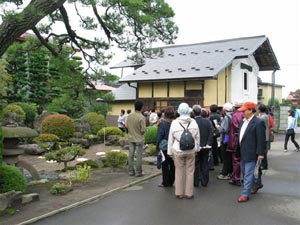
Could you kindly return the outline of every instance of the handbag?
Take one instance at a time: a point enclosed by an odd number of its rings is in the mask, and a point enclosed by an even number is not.
[[[168,147],[168,140],[164,139],[162,139],[159,144],[159,150],[166,151],[167,151]]]
[[[257,160],[256,163],[254,171],[254,175],[255,177],[259,177],[259,171],[261,164],[262,161],[261,160]]]
[[[223,143],[226,144],[229,142],[229,134],[225,134],[224,136]]]
[[[272,142],[274,141],[274,133],[272,131],[269,135],[269,141]]]
[[[157,163],[156,161],[157,169],[161,169],[162,161],[162,155],[159,153],[158,152],[157,159]]]

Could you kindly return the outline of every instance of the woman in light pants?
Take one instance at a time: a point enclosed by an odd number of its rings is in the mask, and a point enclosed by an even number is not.
[[[193,189],[195,161],[195,152],[199,151],[200,137],[200,133],[199,128],[195,120],[190,117],[191,108],[185,103],[181,103],[177,111],[180,115],[177,119],[172,121],[169,134],[168,143],[168,155],[174,158],[175,168],[175,194],[177,198],[181,199],[185,196],[189,199],[193,198]],[[181,135],[184,131],[183,127],[188,129],[191,132],[195,142],[195,145],[193,149],[185,150],[181,150],[179,143]]]

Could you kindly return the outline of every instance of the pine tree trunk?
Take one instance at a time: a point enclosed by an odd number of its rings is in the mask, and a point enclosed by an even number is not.
[[[7,49],[16,39],[27,31],[31,29],[40,21],[46,16],[50,14],[63,5],[67,1],[65,0],[32,0],[22,12],[8,17],[4,17],[1,25],[0,26],[0,57],[4,54]]]

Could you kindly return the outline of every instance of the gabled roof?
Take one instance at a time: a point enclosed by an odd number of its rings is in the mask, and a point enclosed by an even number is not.
[[[269,41],[266,36],[256,36],[254,37],[239,38],[217,41],[186,45],[179,45],[163,47],[163,55],[145,59],[145,64],[127,76],[120,79],[120,82],[142,82],[168,80],[178,80],[182,79],[189,80],[202,78],[203,79],[210,79],[218,75],[218,73],[228,66],[234,59],[247,57],[251,55],[255,57],[257,63],[260,71],[279,70],[280,68],[275,55],[272,49]],[[131,61],[123,62],[119,66],[127,67],[131,65],[136,65]]]

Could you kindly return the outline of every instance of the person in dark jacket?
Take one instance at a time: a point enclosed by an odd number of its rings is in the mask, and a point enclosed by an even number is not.
[[[206,118],[201,117],[201,107],[198,105],[194,105],[192,109],[193,109],[193,112],[194,118],[197,123],[199,127],[200,133],[200,151],[196,153],[195,163],[194,180],[194,185],[195,187],[199,187],[199,183],[201,180],[201,186],[206,187],[209,181],[209,165],[208,161],[209,157],[209,153],[210,153],[213,140],[213,127],[211,122]]]
[[[167,154],[167,149],[159,149],[160,143],[161,143],[163,139],[167,141],[168,141],[169,132],[171,123],[174,118],[175,120],[175,111],[173,107],[168,107],[164,112],[164,117],[160,119],[160,122],[158,126],[157,136],[156,141],[156,145],[157,153],[159,154],[163,154],[165,160],[162,163],[162,183],[157,186],[162,187],[169,187],[173,186],[175,178],[175,168],[173,159]]]
[[[222,164],[222,162],[221,150],[218,144],[219,133],[218,128],[216,128],[216,124],[219,125],[221,124],[221,117],[219,113],[218,112],[218,107],[216,104],[212,104],[210,107],[210,114],[209,118],[213,126],[214,131],[212,146],[212,152],[214,164],[216,166],[220,165],[219,164],[219,160]]]
[[[250,194],[254,194],[263,187],[262,183],[258,186],[256,186],[254,173],[257,162],[257,160],[263,160],[266,150],[265,139],[265,126],[263,121],[255,116],[256,108],[256,104],[252,102],[245,102],[242,107],[237,110],[244,113],[244,119],[240,126],[239,133],[239,150],[241,157],[241,169],[243,176],[243,189],[241,194],[237,201],[240,203],[249,201]]]

